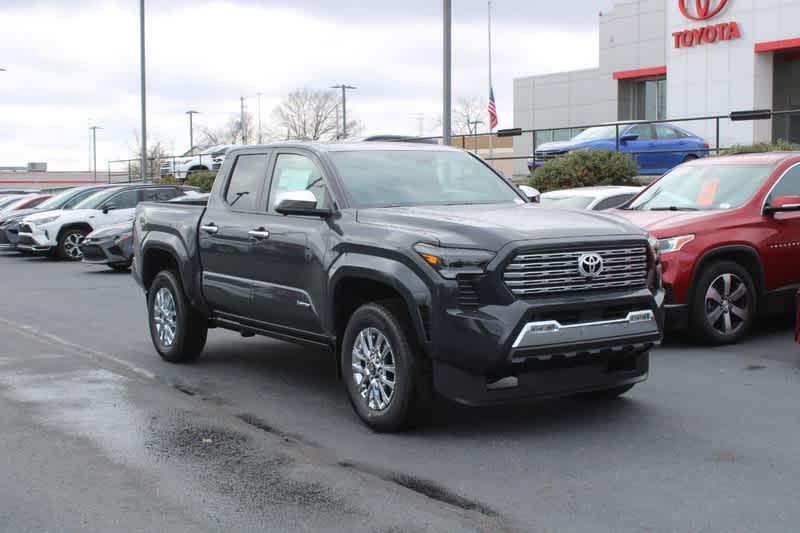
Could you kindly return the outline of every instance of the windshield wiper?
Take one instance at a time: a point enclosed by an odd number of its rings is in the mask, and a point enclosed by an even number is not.
[[[698,211],[699,209],[692,207],[684,207],[671,206],[667,207],[658,207],[649,209],[652,211]]]

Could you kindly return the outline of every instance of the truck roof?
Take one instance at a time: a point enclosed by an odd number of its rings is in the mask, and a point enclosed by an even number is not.
[[[249,145],[232,149],[227,153],[230,155],[242,150],[251,150],[255,148],[299,148],[308,149],[317,152],[375,151],[387,150],[398,151],[460,151],[460,149],[448,146],[434,144],[401,142],[379,142],[375,141],[359,142],[340,142],[332,143],[297,141],[283,141],[261,145]]]

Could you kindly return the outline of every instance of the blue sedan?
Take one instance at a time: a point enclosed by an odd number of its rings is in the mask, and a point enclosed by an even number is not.
[[[648,124],[643,123],[619,125],[619,151],[631,154],[637,161],[642,175],[661,175],[683,162],[708,156],[710,146],[701,138],[679,127],[669,124]],[[617,128],[614,124],[587,128],[569,141],[545,143],[538,147],[533,158],[528,159],[528,167],[532,171],[548,160],[578,149],[602,149],[614,151],[617,146],[615,139]]]

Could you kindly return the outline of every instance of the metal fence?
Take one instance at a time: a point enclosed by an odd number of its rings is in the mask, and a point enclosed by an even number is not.
[[[184,162],[190,159],[193,163],[192,168],[196,171],[201,170],[216,171],[213,160],[214,154],[199,154],[195,156],[177,155],[168,155],[148,158],[148,162],[144,181],[148,182],[169,176],[183,178],[189,169],[184,167]],[[107,183],[134,183],[143,181],[140,170],[141,160],[138,158],[107,161]]]

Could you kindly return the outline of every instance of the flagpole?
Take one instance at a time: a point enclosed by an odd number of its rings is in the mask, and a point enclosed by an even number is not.
[[[488,74],[490,94],[493,92],[492,82],[492,49],[491,26],[491,0],[489,0],[488,3]],[[492,122],[490,118],[489,123],[489,153],[490,163],[494,167],[493,156],[493,131]]]

